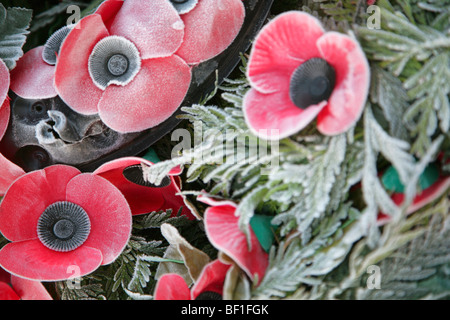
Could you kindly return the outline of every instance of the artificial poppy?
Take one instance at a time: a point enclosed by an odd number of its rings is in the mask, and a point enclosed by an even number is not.
[[[198,279],[190,289],[184,279],[179,274],[165,274],[159,279],[155,289],[154,298],[156,300],[222,300],[224,282],[225,282],[226,275],[231,266],[230,264],[225,264],[218,260],[214,260],[204,267]]]
[[[154,164],[144,158],[136,157],[125,157],[105,163],[93,172],[95,174],[107,179],[121,191],[127,200],[130,206],[132,214],[136,215],[148,213],[156,211],[164,211],[169,209],[173,209],[173,215],[177,214],[180,208],[182,208],[181,214],[186,216],[190,219],[195,219],[188,206],[184,203],[184,199],[180,194],[181,181],[178,176],[182,171],[177,167],[171,170],[167,176],[158,185],[148,182],[145,177],[145,171]]]
[[[183,101],[191,82],[191,69],[183,59],[174,54],[182,43],[184,34],[184,25],[177,12],[168,0],[129,0],[125,1],[109,0],[101,4],[96,12],[80,20],[63,42],[56,66],[55,79],[56,90],[64,102],[77,112],[86,115],[98,113],[102,121],[112,129],[118,132],[138,132],[156,126],[171,116]]]
[[[209,205],[204,214],[205,228],[206,234],[212,245],[232,259],[240,268],[244,270],[249,277],[253,279],[258,276],[258,283],[262,280],[268,265],[268,255],[264,250],[260,243],[251,226],[249,226],[249,237],[240,229],[238,224],[239,218],[235,214],[237,205],[231,201],[217,201],[201,194],[198,200]]]
[[[245,96],[243,104],[244,116],[251,131],[262,138],[274,140],[284,138],[296,133],[308,125],[313,119],[317,118],[317,128],[324,135],[334,135],[347,131],[360,117],[368,94],[370,79],[370,71],[368,62],[358,42],[350,36],[336,32],[325,32],[319,20],[307,13],[294,11],[281,14],[268,23],[260,32],[256,38],[249,59],[247,73],[251,88]]]
[[[443,195],[450,187],[450,176],[443,174],[435,162],[429,165],[428,165],[422,174],[419,179],[420,191],[415,196],[411,203],[406,210],[406,214],[412,214]],[[391,197],[392,201],[398,206],[402,205],[405,199],[404,191],[404,187],[401,183],[397,172],[393,167],[389,167],[382,176],[382,182],[388,191],[392,192]],[[390,215],[380,212],[377,219],[378,224],[382,225],[390,221],[391,219]]]
[[[78,268],[77,276],[81,276],[91,273],[100,266],[113,262],[125,247],[130,237],[132,221],[130,208],[126,200],[119,190],[104,178],[88,173],[81,173],[78,169],[63,165],[54,165],[41,170],[30,172],[17,179],[8,189],[0,205],[0,231],[7,240],[11,241],[0,250],[0,266],[12,274],[31,280],[46,281],[57,281],[72,278],[73,268]]]
[[[207,60],[211,59],[225,50],[234,40],[238,34],[241,28],[245,18],[245,9],[242,0],[192,0],[182,1],[170,0],[179,13],[185,25],[185,32],[183,42],[176,53],[190,65],[195,65]]]
[[[1,268],[0,269],[0,300],[52,300],[52,298],[45,288],[41,282],[24,279],[10,274]]]

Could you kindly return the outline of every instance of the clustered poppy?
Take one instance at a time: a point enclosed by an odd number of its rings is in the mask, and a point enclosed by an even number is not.
[[[78,276],[89,274],[100,266],[113,262],[126,246],[131,232],[131,211],[126,199],[118,189],[103,177],[89,173],[81,173],[78,169],[63,165],[56,165],[25,174],[13,182],[7,191],[0,205],[0,232],[9,242],[0,251],[0,266],[12,274],[23,278],[41,281],[55,281],[68,279],[73,274],[67,270],[75,266],[79,269]]]
[[[226,276],[228,271],[231,267],[231,264],[226,264],[218,260],[214,260],[204,267],[198,279],[190,289],[183,278],[179,274],[170,273],[162,275],[159,280],[155,289],[154,298],[156,300],[221,300],[223,296],[223,289]]]
[[[119,189],[128,201],[133,215],[138,215],[156,211],[165,211],[169,209],[173,209],[173,215],[177,214],[179,209],[181,209],[181,214],[191,219],[196,219],[186,204],[182,195],[180,195],[181,189],[181,179],[177,176],[182,173],[179,167],[173,168],[160,184],[155,184],[148,182],[145,176],[145,171],[154,164],[150,161],[137,157],[126,157],[108,162],[96,169],[93,173],[106,179]]]
[[[284,138],[296,133],[308,125],[313,119],[317,119],[317,129],[324,135],[334,135],[347,131],[360,117],[368,95],[370,79],[370,69],[366,58],[358,42],[350,36],[336,32],[326,32],[318,19],[307,13],[296,11],[291,11],[279,15],[268,23],[256,37],[249,59],[247,73],[251,88],[245,96],[243,106],[246,122],[253,133],[263,138],[272,140]]]
[[[155,0],[151,1],[139,0],[106,0],[91,14],[80,20],[76,25],[66,26],[55,32],[44,45],[31,50],[21,58],[12,74],[11,89],[19,96],[29,99],[40,99],[49,98],[59,95],[66,104],[78,113],[86,115],[98,114],[103,122],[113,130],[123,133],[142,131],[155,126],[167,119],[178,109],[190,86],[192,67],[219,54],[229,46],[237,35],[243,23],[246,12],[241,0],[201,0],[189,1]]]

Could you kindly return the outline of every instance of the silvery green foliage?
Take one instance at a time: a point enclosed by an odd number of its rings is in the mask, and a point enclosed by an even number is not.
[[[425,299],[448,298],[450,295],[450,254],[448,250],[450,246],[450,219],[448,215],[434,215],[429,224],[421,235],[402,247],[391,256],[383,260],[379,263],[381,278],[379,289],[358,288],[357,293],[358,299]]]
[[[11,71],[15,66],[17,61],[23,54],[22,48],[26,40],[26,35],[29,33],[28,29],[31,21],[32,14],[32,10],[21,8],[9,8],[7,9],[0,3],[0,58]]]
[[[422,210],[411,217],[405,218],[406,209],[416,195],[419,178],[428,164],[434,161],[448,137],[449,114],[448,107],[448,36],[442,18],[430,27],[414,22],[413,14],[421,23],[432,17],[431,11],[409,10],[415,1],[405,2],[406,14],[395,11],[388,1],[379,1],[384,17],[381,30],[357,27],[357,34],[362,41],[363,48],[371,59],[372,81],[370,97],[361,120],[347,133],[332,137],[321,136],[312,124],[294,136],[282,140],[264,156],[250,153],[252,147],[267,143],[249,134],[242,113],[242,100],[249,87],[246,79],[227,80],[220,98],[227,103],[225,107],[201,104],[183,108],[185,114],[183,118],[203,126],[204,139],[176,158],[156,164],[150,171],[150,180],[161,179],[174,165],[184,165],[187,182],[200,182],[208,194],[232,200],[238,204],[237,214],[241,230],[247,233],[252,216],[263,208],[270,208],[276,213],[272,222],[279,226],[277,233],[278,241],[270,250],[270,264],[259,286],[252,285],[252,298],[302,298],[307,299],[352,297],[364,298],[366,287],[361,283],[369,266],[379,264],[411,246],[414,240],[435,230],[431,226],[427,229],[427,219],[435,215],[437,211]],[[405,202],[400,206],[395,205],[379,177],[390,164],[396,169],[405,188]],[[448,262],[444,261],[434,277],[428,269],[419,275],[428,275],[427,285],[444,275],[448,275]],[[246,147],[223,152],[223,132],[233,128],[234,135],[227,136],[227,141]],[[445,6],[431,0],[419,2],[431,10],[434,5],[440,16],[448,13]],[[393,221],[381,229],[377,224],[377,217],[380,211],[390,215]],[[335,4],[321,1],[321,11],[331,12]],[[277,157],[278,166],[269,166],[271,157]],[[208,157],[191,161],[206,150]],[[227,159],[246,159],[251,154],[250,161],[223,161]],[[444,206],[443,216],[448,215],[448,201]],[[447,293],[442,290],[434,295],[439,298]],[[248,137],[245,143],[236,142],[243,137]],[[197,195],[199,191],[186,192]],[[260,175],[262,168],[266,174]]]
[[[442,27],[442,15],[446,16],[448,20],[449,8],[432,1],[418,3],[418,7],[441,13],[429,25],[418,22],[414,20],[413,10],[410,4],[406,4],[406,13],[397,11],[383,1],[381,9],[381,29],[371,29],[362,26],[356,28],[358,35],[362,40],[365,52],[375,61],[380,62],[386,69],[383,73],[390,72],[392,76],[401,80],[402,90],[398,84],[399,80],[393,81],[395,92],[399,93],[398,103],[392,94],[390,99],[388,90],[384,90],[386,94],[380,96],[379,103],[386,115],[386,101],[392,101],[392,106],[404,106],[406,92],[408,104],[401,122],[405,125],[411,138],[411,152],[420,157],[425,153],[432,143],[432,136],[440,132],[447,133],[450,126],[450,106],[448,97],[450,93],[450,61],[449,57],[450,37],[448,30],[448,21],[446,27]],[[415,17],[426,19],[425,11],[421,11],[422,15]],[[382,74],[386,81],[390,77]],[[393,126],[398,122],[394,119]],[[383,87],[382,80],[378,82]]]

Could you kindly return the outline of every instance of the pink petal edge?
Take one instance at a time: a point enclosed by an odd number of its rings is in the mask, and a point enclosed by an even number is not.
[[[42,52],[44,48],[42,45],[29,51],[19,59],[15,68],[11,72],[11,90],[21,97],[27,99],[46,99],[55,97],[57,93],[54,86],[54,79],[55,67],[46,63],[42,58]]]
[[[304,62],[312,58],[321,56],[315,43],[325,32],[319,20],[312,16],[306,13],[297,11],[288,11],[277,16],[262,28],[254,42],[250,55],[247,72],[247,76],[253,88],[257,89],[260,93],[271,93],[289,90],[289,84],[292,73]]]

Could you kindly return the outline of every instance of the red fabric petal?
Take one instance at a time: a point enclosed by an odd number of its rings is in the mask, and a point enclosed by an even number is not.
[[[82,246],[70,252],[57,252],[47,248],[38,240],[32,240],[30,241],[25,241],[9,243],[0,250],[0,265],[9,272],[14,275],[31,280],[44,281],[59,281],[68,279],[75,276],[80,277],[95,271],[101,263],[102,259],[101,253],[98,249]],[[74,267],[79,273],[75,274],[72,272]]]
[[[215,260],[204,267],[201,274],[192,289],[192,299],[194,300],[203,292],[209,291],[219,293],[217,294],[223,295],[223,288],[226,275],[231,266],[230,264],[224,264],[219,260]]]
[[[299,131],[308,125],[326,105],[326,101],[317,105],[313,105],[304,110],[297,107],[291,102],[288,91],[283,91],[271,94],[263,94],[254,89],[250,89],[244,98],[243,109],[246,122],[251,131],[256,135],[264,139],[271,140],[278,140],[289,136]]]
[[[124,2],[123,0],[106,0],[101,3],[97,9],[96,8],[95,14],[99,14],[101,16],[106,27],[109,29],[115,17],[119,11],[122,6]]]
[[[272,93],[281,90],[289,90],[289,83],[291,75],[302,63],[311,58],[320,56],[316,43],[317,39],[323,35],[324,31],[319,21],[312,16],[306,13],[296,11],[292,11],[279,15],[266,25],[260,32],[256,38],[250,55],[248,69],[248,77],[252,86],[262,93]]]
[[[68,181],[81,172],[77,169],[69,166],[59,165],[54,165],[46,168],[42,170],[30,172],[22,176],[11,185],[2,201],[0,208],[0,231],[6,238],[12,241],[19,241],[33,239],[37,239],[37,221],[46,208],[52,203],[65,200],[66,188]]]
[[[411,214],[422,208],[428,204],[435,200],[444,194],[450,187],[450,177],[440,177],[433,185],[428,188],[417,194],[413,200],[412,204],[407,208],[406,213]],[[396,205],[401,206],[404,200],[404,194],[400,193],[394,193],[391,197],[393,201]],[[391,217],[387,214],[383,213],[379,213],[377,220],[378,225],[383,225],[391,220]]]
[[[7,129],[9,123],[10,115],[10,103],[9,98],[6,98],[0,106],[0,140],[2,139]]]
[[[182,102],[189,88],[191,79],[191,71],[189,67],[182,59],[175,55],[167,58],[154,59],[150,59],[142,61],[141,69],[133,81],[124,87],[113,85],[107,87],[99,103],[99,114],[104,123],[116,131],[121,132],[138,132],[155,126],[161,123],[170,117],[178,108]]]
[[[154,300],[190,300],[190,291],[184,279],[180,275],[174,274],[164,274],[158,281],[155,289],[154,296]]]
[[[42,58],[43,46],[40,46],[27,52],[17,63],[16,67],[11,72],[11,90],[15,92],[18,95],[26,99],[45,99],[55,97],[57,93],[54,86],[54,79],[55,67],[46,63]]]
[[[1,103],[6,99],[10,85],[10,77],[9,70],[4,62],[0,59],[0,86],[0,103]]]
[[[196,64],[212,58],[224,51],[234,40],[239,33],[245,17],[245,9],[242,0],[200,0],[195,8],[181,17],[185,25],[185,34],[183,43],[177,53],[182,58],[189,64]]]
[[[14,276],[11,276],[11,283],[14,289],[19,296],[23,300],[52,300],[52,298],[45,288],[40,282],[36,281],[29,280]]]
[[[108,180],[120,190],[127,200],[130,206],[133,215],[143,214],[155,211],[160,211],[165,201],[160,188],[151,188],[138,185],[130,182],[123,175],[123,171],[126,167],[143,163],[150,164],[143,159],[131,157],[127,157],[112,161],[105,164],[98,168],[94,173]]]
[[[268,265],[268,255],[262,248],[252,230],[250,228],[250,239],[251,249],[249,249],[246,236],[238,227],[238,222],[239,218],[235,216],[236,207],[227,203],[208,208],[205,213],[205,227],[207,236],[213,245],[230,257],[252,278],[257,275],[260,282]]]
[[[10,285],[4,282],[0,282],[0,299],[1,301],[8,300],[20,300],[20,298]]]
[[[86,173],[74,177],[67,185],[67,193],[66,200],[79,205],[88,213],[91,225],[91,231],[86,241],[82,246],[92,247],[100,250],[103,256],[102,265],[108,264],[114,261],[123,250],[128,242],[131,232],[132,221],[130,208],[125,198],[115,186],[105,179],[96,175]]]
[[[347,131],[360,118],[367,98],[370,82],[370,68],[364,53],[358,43],[353,39],[346,35],[335,32],[328,32],[318,40],[317,44],[321,52],[322,57],[335,69],[336,75],[336,83],[333,92],[328,101],[328,107],[323,109],[318,115],[317,126],[322,133],[328,135],[334,135]]]
[[[97,106],[103,92],[93,82],[89,73],[88,66],[89,57],[95,45],[103,38],[109,35],[100,15],[92,14],[80,20],[80,21],[69,34],[61,46],[60,53],[56,67],[55,78],[55,85],[58,93],[65,103],[79,113],[88,115],[97,113]]]
[[[6,158],[1,154],[0,155],[0,167],[2,171],[1,170],[0,181],[0,196],[3,196],[6,192],[7,190],[14,181],[21,176],[25,174],[25,173],[22,168],[21,168]]]
[[[126,0],[118,13],[109,30],[111,34],[123,36],[133,42],[140,52],[142,59],[165,57],[172,55],[180,46],[183,40],[184,32],[184,25],[175,9],[169,1],[165,0]]]

